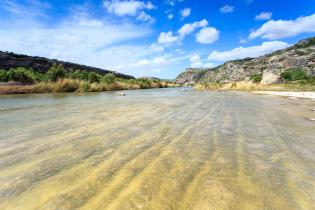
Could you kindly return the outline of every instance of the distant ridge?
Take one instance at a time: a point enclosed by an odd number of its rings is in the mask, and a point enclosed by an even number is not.
[[[134,77],[129,75],[122,74],[117,72],[103,69],[74,63],[61,61],[54,59],[50,59],[43,57],[33,56],[29,56],[21,54],[17,54],[10,52],[6,52],[0,51],[0,69],[8,70],[11,68],[22,67],[32,69],[39,72],[43,73],[47,72],[50,67],[54,64],[62,64],[66,71],[75,70],[79,70],[83,71],[83,70],[95,72],[104,75],[108,73],[112,73],[117,77],[127,79],[134,79]]]

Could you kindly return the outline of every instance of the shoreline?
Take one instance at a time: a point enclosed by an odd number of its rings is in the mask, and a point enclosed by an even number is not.
[[[144,85],[135,83],[120,82],[116,82],[108,84],[104,83],[89,83],[85,81],[68,79],[64,79],[56,82],[46,82],[38,83],[31,85],[27,84],[21,85],[10,85],[12,84],[4,85],[0,85],[0,95],[12,95],[29,94],[52,93],[56,93],[79,92],[96,92],[117,91],[130,90],[145,89],[168,88],[173,87],[177,87],[177,85],[170,83],[162,82],[157,82],[151,81]]]
[[[315,92],[307,92],[303,91],[299,92],[285,91],[253,91],[251,92],[255,94],[266,95],[270,95],[277,96],[288,97],[297,98],[310,99],[315,100]]]

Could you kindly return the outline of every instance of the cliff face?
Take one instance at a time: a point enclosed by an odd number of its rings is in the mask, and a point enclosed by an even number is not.
[[[93,67],[83,65],[67,62],[51,59],[40,57],[36,57],[32,56],[22,55],[0,51],[0,69],[2,69],[7,70],[11,68],[22,67],[28,68],[43,73],[47,72],[50,67],[54,64],[62,64],[66,71],[67,70],[79,70],[83,71],[83,70],[96,72],[102,75],[109,73],[115,74],[117,78],[118,77],[126,79],[132,79],[135,77],[111,71]]]
[[[175,81],[181,84],[187,83],[208,82],[222,82],[245,81],[250,80],[251,75],[258,74],[262,74],[266,72],[278,75],[287,70],[295,68],[304,68],[309,76],[315,76],[315,37],[306,39],[299,42],[295,45],[288,48],[255,58],[249,58],[227,62],[218,67],[201,71],[193,69],[188,69],[177,77]]]

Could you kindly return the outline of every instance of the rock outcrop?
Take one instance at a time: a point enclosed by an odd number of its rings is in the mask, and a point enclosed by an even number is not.
[[[264,72],[262,77],[261,84],[273,84],[280,83],[281,81],[281,76],[275,74],[270,72]]]
[[[278,76],[284,71],[296,68],[301,68],[305,70],[309,76],[315,76],[315,37],[306,39],[299,42],[295,45],[285,49],[273,52],[273,53],[255,58],[247,58],[239,60],[229,61],[215,68],[207,69],[202,71],[189,68],[178,76],[175,81],[180,84],[188,83],[207,82],[224,82],[245,81],[249,81],[252,75],[259,74],[263,75],[266,71]]]
[[[69,62],[60,61],[55,59],[50,59],[42,57],[22,55],[13,53],[5,52],[0,51],[0,69],[2,69],[7,70],[11,68],[22,67],[28,68],[43,73],[47,72],[50,67],[54,64],[62,64],[65,69],[65,70],[69,71],[70,70],[82,70],[91,71],[104,75],[108,73],[113,73],[117,77],[127,79],[134,79],[134,77],[116,72],[88,66],[73,63]]]

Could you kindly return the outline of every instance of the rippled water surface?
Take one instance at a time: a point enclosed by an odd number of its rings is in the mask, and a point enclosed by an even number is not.
[[[315,101],[307,100],[295,100],[271,96],[259,96],[246,93],[235,93],[187,91],[176,89],[161,89],[157,90],[147,90],[127,91],[125,98],[114,93],[66,94],[0,96],[0,209],[42,210],[51,209],[108,209],[112,210],[147,209],[161,210],[176,209],[180,210],[235,209],[245,210],[264,209],[291,210],[306,209],[315,209],[315,123],[306,119],[315,117]]]

